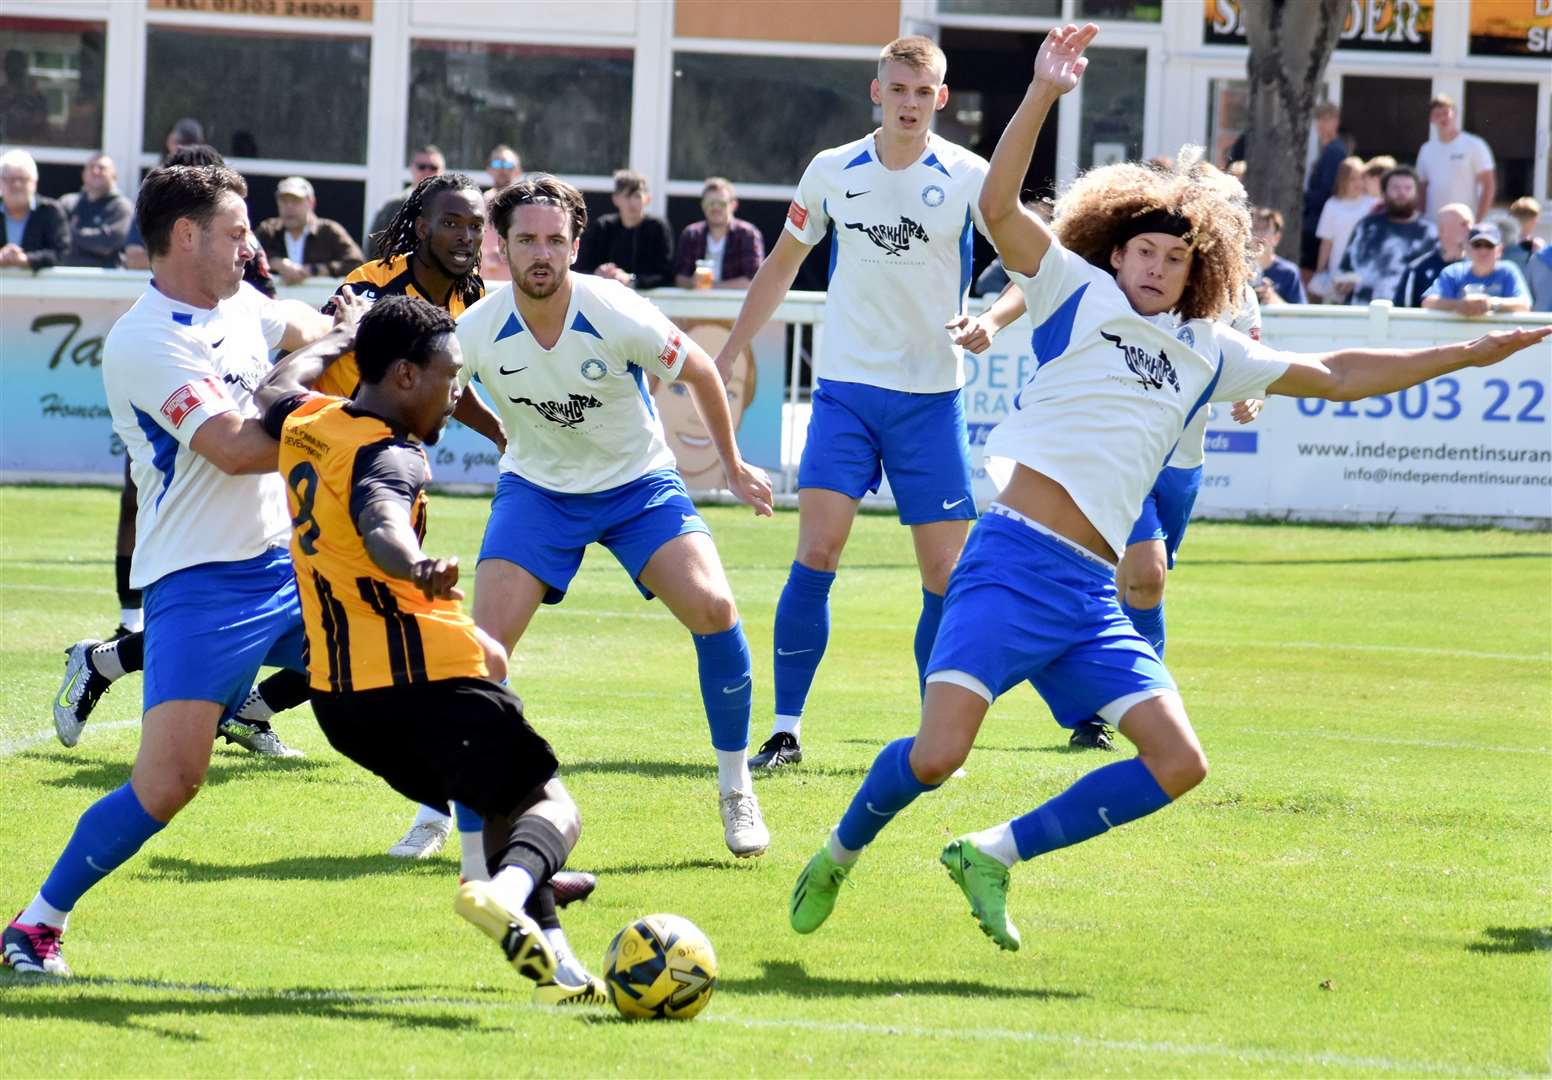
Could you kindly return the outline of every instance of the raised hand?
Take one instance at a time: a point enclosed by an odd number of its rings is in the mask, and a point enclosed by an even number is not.
[[[1081,27],[1071,24],[1050,30],[1040,47],[1034,64],[1033,81],[1048,86],[1058,94],[1065,94],[1075,87],[1086,69],[1089,59],[1082,55],[1099,31],[1093,23]]]

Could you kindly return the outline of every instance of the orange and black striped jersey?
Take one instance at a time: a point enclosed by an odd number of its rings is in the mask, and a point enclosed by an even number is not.
[[[425,536],[429,467],[422,445],[380,418],[341,398],[315,395],[298,395],[278,404],[265,419],[272,432],[278,427],[280,472],[286,481],[293,526],[291,548],[307,636],[310,685],[321,692],[347,692],[460,677],[484,677],[488,674],[472,620],[455,600],[428,600],[411,582],[387,576],[369,557],[356,523],[362,510],[380,500],[399,501],[409,509],[417,536]]]
[[[347,275],[341,286],[349,285],[359,295],[371,303],[384,296],[407,295],[418,297],[445,309],[455,319],[468,307],[455,286],[446,297],[432,296],[415,277],[412,259],[404,254],[386,259],[374,260],[365,263]],[[351,397],[361,381],[354,351],[345,353],[327,367],[313,388],[319,393],[341,397]],[[327,304],[324,309],[327,313],[332,308]]]

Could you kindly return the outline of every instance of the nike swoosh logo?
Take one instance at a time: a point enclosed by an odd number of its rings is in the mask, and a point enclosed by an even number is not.
[[[1113,828],[1115,827],[1108,817],[1108,808],[1102,806],[1097,809],[1098,815],[1105,824],[1107,828]]]
[[[61,690],[57,703],[62,708],[71,709],[71,704],[69,700],[69,696],[75,685],[83,673],[79,668]]]
[[[950,510],[958,506],[967,500],[968,497],[961,497],[961,498],[952,502],[945,500],[942,503],[942,509],[946,510]]]
[[[682,522],[689,522],[699,520],[698,514],[681,514]]]
[[[854,192],[847,190],[845,193],[845,198],[850,199],[864,195],[869,193],[871,189],[866,189],[862,191]]]
[[[777,647],[777,655],[782,656],[791,656],[815,651],[814,648],[795,650],[785,650]]]
[[[109,869],[104,868],[99,865],[89,855],[84,858],[86,862],[93,870],[105,875],[111,872]]]
[[[888,812],[877,810],[870,801],[865,802],[865,807],[868,811],[876,816],[883,817],[891,817],[892,815]]]
[[[748,687],[752,681],[752,677],[745,677],[747,678],[735,686],[729,687],[724,687],[721,691],[725,694],[730,694],[737,693]]]
[[[507,369],[503,367],[498,368],[499,374],[504,375],[511,375],[519,373],[528,369],[528,366],[525,366],[513,369]]]
[[[224,342],[224,337],[218,340],[211,346],[212,350],[219,349]]]

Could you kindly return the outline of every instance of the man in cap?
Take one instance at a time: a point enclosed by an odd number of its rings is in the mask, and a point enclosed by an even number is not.
[[[335,221],[317,216],[315,191],[309,181],[299,175],[282,179],[275,190],[279,215],[259,223],[256,233],[275,273],[288,285],[294,285],[311,276],[342,277],[365,262],[361,250],[344,227]]]

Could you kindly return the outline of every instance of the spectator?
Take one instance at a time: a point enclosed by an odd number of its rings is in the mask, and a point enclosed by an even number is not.
[[[316,199],[312,185],[305,178],[293,176],[283,179],[276,187],[276,200],[280,215],[262,221],[255,231],[273,271],[285,284],[295,285],[310,277],[342,277],[365,262],[361,251],[345,228],[337,222],[316,216]]]
[[[418,183],[428,177],[442,174],[446,168],[445,158],[439,148],[430,143],[415,149],[409,168],[411,178],[409,184],[400,192],[386,200],[377,211],[368,230],[366,252],[368,259],[377,259],[383,256],[379,246],[378,236],[387,228]]]
[[[1332,276],[1336,294],[1350,294],[1349,303],[1364,304],[1375,298],[1389,299],[1393,297],[1408,264],[1426,252],[1435,244],[1437,237],[1435,227],[1418,213],[1416,174],[1409,166],[1398,166],[1387,173],[1382,181],[1384,209],[1362,219],[1354,229],[1337,273]]]
[[[1449,203],[1459,202],[1471,207],[1477,220],[1485,218],[1492,206],[1495,192],[1495,164],[1491,150],[1483,139],[1460,130],[1454,100],[1443,94],[1434,97],[1430,103],[1429,119],[1435,134],[1417,151],[1416,166],[1419,183],[1419,204],[1428,220],[1433,221],[1439,208]]]
[[[723,288],[747,288],[764,259],[764,240],[758,229],[735,216],[738,204],[734,186],[722,177],[711,177],[704,182],[701,203],[704,220],[687,226],[681,233],[677,244],[674,267],[675,283],[679,288],[694,288],[697,265],[703,261],[711,263],[711,286]]]
[[[1334,103],[1326,102],[1317,107],[1314,114],[1315,130],[1321,148],[1311,169],[1305,191],[1299,266],[1313,272],[1316,268],[1320,245],[1317,229],[1325,203],[1336,193],[1339,172],[1347,156],[1345,144],[1339,136],[1340,108]]]
[[[1552,312],[1552,246],[1547,246],[1532,257],[1527,266],[1526,278],[1532,293],[1533,311],[1543,312]]]
[[[481,253],[480,277],[486,282],[511,280],[508,260],[502,255],[499,245],[499,237],[489,213],[489,204],[497,193],[524,175],[521,160],[513,149],[501,143],[490,151],[487,170],[493,184],[485,193],[487,208],[487,227],[484,234]]]
[[[599,217],[584,231],[575,270],[607,277],[644,291],[672,283],[672,238],[667,222],[660,218],[646,215],[645,210],[651,198],[646,178],[634,170],[619,170],[614,175],[613,202],[618,212]]]
[[[89,158],[82,171],[82,190],[62,197],[60,204],[66,215],[72,244],[64,261],[67,265],[114,268],[119,265],[134,215],[134,206],[116,187],[117,174],[113,160],[106,153],[98,153]]]
[[[1357,224],[1373,210],[1376,200],[1365,191],[1366,167],[1361,158],[1350,156],[1341,161],[1331,197],[1327,200],[1315,225],[1315,231],[1319,244],[1315,267],[1315,276],[1310,280],[1309,290],[1322,300],[1334,295],[1330,271],[1339,266],[1353,230]]]
[[[205,140],[202,124],[196,118],[186,117],[178,120],[169,131],[164,141],[164,152],[161,164],[166,165],[171,156],[183,147],[204,144]]]
[[[70,248],[69,228],[64,211],[56,201],[37,195],[38,168],[31,155],[22,150],[12,150],[0,155],[0,187],[3,191],[5,243],[0,249],[0,267],[29,268],[36,271],[54,266],[65,258]]]
[[[1252,213],[1255,260],[1260,272],[1251,283],[1262,306],[1308,303],[1299,269],[1292,261],[1277,255],[1277,249],[1281,242],[1284,220],[1280,212],[1272,208],[1258,207]]]
[[[1364,169],[1364,193],[1377,203],[1383,199],[1382,184],[1384,176],[1398,165],[1397,159],[1389,155],[1377,155],[1366,163]]]
[[[0,141],[18,143],[37,142],[48,132],[48,109],[46,96],[31,73],[29,56],[25,50],[18,48],[6,49],[3,64],[6,83],[0,87]]]
[[[1438,242],[1433,250],[1409,264],[1394,297],[1395,306],[1415,308],[1423,306],[1423,298],[1445,267],[1462,259],[1465,255],[1466,244],[1474,221],[1471,209],[1463,204],[1456,203],[1440,208],[1436,224]]]
[[[1508,213],[1518,226],[1518,241],[1506,247],[1503,258],[1519,267],[1523,272],[1527,270],[1530,260],[1544,246],[1540,238],[1535,236],[1541,210],[1540,204],[1534,198],[1527,196],[1516,200],[1509,206]]]
[[[1423,298],[1423,308],[1453,311],[1463,315],[1474,316],[1504,312],[1523,312],[1531,309],[1531,293],[1517,266],[1500,260],[1503,250],[1501,233],[1496,224],[1481,222],[1471,230],[1466,259],[1445,267]]]

